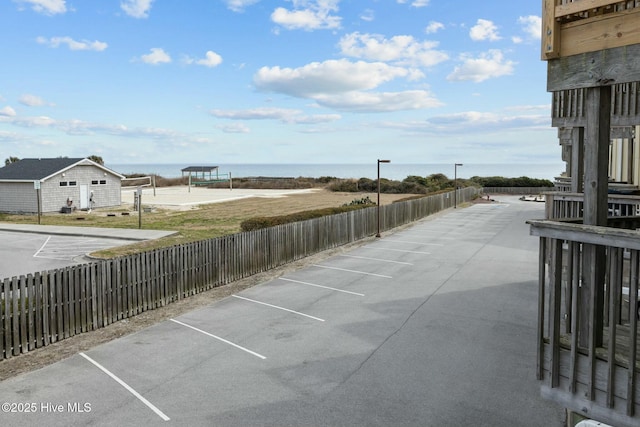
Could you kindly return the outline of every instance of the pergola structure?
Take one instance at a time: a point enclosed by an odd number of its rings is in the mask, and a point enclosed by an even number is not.
[[[189,166],[182,169],[181,168],[182,176],[192,176],[197,179],[208,180],[219,179],[218,166]],[[213,176],[215,172],[215,177]]]

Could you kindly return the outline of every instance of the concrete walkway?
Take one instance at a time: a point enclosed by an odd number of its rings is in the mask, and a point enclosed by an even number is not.
[[[53,235],[92,237],[140,241],[156,239],[177,233],[173,231],[111,228],[62,226],[50,225],[24,224],[0,223],[0,230],[5,231],[28,233],[35,233]]]

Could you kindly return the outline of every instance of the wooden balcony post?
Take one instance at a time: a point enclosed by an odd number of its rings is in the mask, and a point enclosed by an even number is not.
[[[583,191],[584,177],[584,127],[577,127],[572,129],[572,149],[571,153],[572,157],[571,166],[571,191],[574,193],[580,193]]]
[[[584,142],[584,211],[583,216],[585,225],[606,226],[608,209],[608,172],[610,129],[611,101],[611,86],[600,86],[586,89],[586,109],[587,123]],[[584,284],[581,295],[581,322],[579,330],[579,341],[581,346],[589,348],[590,352],[595,351],[595,347],[603,345],[603,320],[605,269],[605,252],[604,247],[589,244],[584,246]]]

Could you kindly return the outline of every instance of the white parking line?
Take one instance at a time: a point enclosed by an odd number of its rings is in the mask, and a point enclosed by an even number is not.
[[[389,239],[385,239],[385,242],[403,243],[412,244],[416,244],[430,246],[444,246],[443,244],[433,243],[428,243],[411,241],[393,240]]]
[[[35,258],[37,258],[39,254],[45,247],[51,238],[51,236],[48,236],[46,240],[42,245],[36,252],[33,256]]]
[[[403,262],[390,260],[382,259],[367,257],[360,256],[346,255],[339,255],[337,256],[346,257],[360,259],[376,261],[380,262],[384,262],[400,264],[409,265],[413,265],[413,263]]]
[[[243,297],[236,295],[232,295],[233,297],[241,299],[259,304],[267,306],[292,313],[313,319],[319,321],[323,322],[326,320],[316,317],[303,313],[288,309],[283,307],[277,306],[259,301]]]
[[[335,288],[310,283],[291,279],[283,278],[281,276],[280,280],[296,283],[311,286],[325,289],[354,295],[359,296],[365,296],[364,294],[353,292]]]
[[[155,406],[136,391],[123,381],[104,367],[85,354],[81,352],[80,355],[87,360],[97,367],[117,382],[152,410],[165,421],[169,421],[171,419],[167,416]]]
[[[364,245],[361,249],[382,250],[393,251],[406,253],[410,253],[421,254],[429,255],[432,253],[428,252],[414,251],[397,249],[381,247],[365,246]]]
[[[452,240],[459,240],[465,236],[469,232],[467,231],[463,233],[449,234],[451,233],[443,234],[439,232],[433,235],[423,234],[415,234],[411,236],[414,238],[422,238],[429,239],[437,241],[443,241],[448,242]]]
[[[222,338],[182,322],[174,319],[168,319],[173,322],[189,328],[208,336],[220,341],[237,348],[248,353],[257,357],[264,360],[266,357],[234,343]]]
[[[330,269],[335,270],[349,272],[360,274],[373,276],[378,277],[387,278],[391,279],[393,277],[389,276],[383,275],[354,270],[346,269],[335,267],[324,266],[315,264],[312,264],[312,266],[320,268]]]

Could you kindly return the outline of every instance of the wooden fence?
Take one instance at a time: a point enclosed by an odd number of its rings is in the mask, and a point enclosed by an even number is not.
[[[484,194],[494,195],[495,194],[525,195],[536,195],[551,191],[554,191],[554,187],[484,187],[483,190]]]
[[[122,257],[5,279],[0,282],[0,361],[84,332],[91,331],[187,297],[297,260],[319,252],[375,235],[378,227],[378,207],[373,207],[360,210],[170,247]],[[453,193],[446,193],[379,207],[380,229],[384,231],[409,223],[453,206]],[[478,195],[479,189],[466,187],[458,192],[458,203],[471,200]]]

